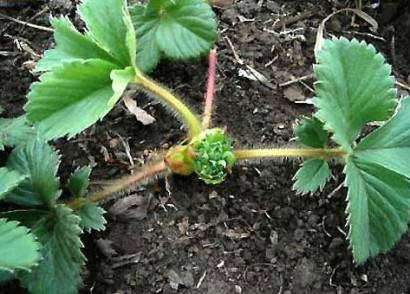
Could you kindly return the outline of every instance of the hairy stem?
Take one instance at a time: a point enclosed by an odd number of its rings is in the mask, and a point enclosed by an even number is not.
[[[204,129],[208,129],[210,126],[213,107],[215,88],[216,71],[217,57],[216,50],[214,49],[210,51],[208,58],[209,59],[208,74],[207,89],[205,99],[205,106],[203,116],[202,125]]]
[[[142,184],[160,174],[166,172],[168,168],[163,160],[161,162],[146,165],[140,170],[131,175],[125,177],[114,181],[102,190],[94,193],[84,198],[76,198],[66,204],[72,209],[77,209],[83,205],[84,201],[94,203],[101,203],[109,200],[112,195],[125,191],[128,189],[134,188]]]
[[[149,93],[153,95],[159,99],[167,105],[179,115],[182,119],[182,120],[189,130],[189,135],[192,137],[198,135],[202,131],[202,127],[197,115],[179,98],[172,94],[169,90],[152,80],[147,77],[140,72],[137,72],[134,81],[136,84]]]
[[[289,157],[319,158],[329,159],[334,158],[342,158],[347,154],[342,150],[337,148],[327,149],[300,149],[292,148],[288,149],[284,148],[277,149],[246,149],[233,151],[237,159],[238,160],[259,159],[266,158]]]

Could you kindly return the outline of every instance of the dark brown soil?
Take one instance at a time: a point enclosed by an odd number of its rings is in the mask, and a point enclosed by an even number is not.
[[[331,184],[321,193],[305,197],[297,196],[292,190],[292,179],[299,163],[286,160],[255,163],[236,167],[231,177],[221,186],[208,186],[193,178],[172,177],[139,189],[136,193],[148,203],[145,210],[140,208],[120,217],[107,214],[109,223],[106,232],[85,236],[86,250],[89,261],[85,271],[83,293],[287,293],[410,293],[410,233],[406,234],[389,254],[380,256],[359,267],[354,266],[346,238],[345,217],[345,189],[332,193],[343,181],[342,171],[336,166]],[[327,1],[241,0],[229,9],[216,10],[220,21],[220,37],[217,45],[219,54],[217,102],[213,125],[227,127],[237,146],[288,146],[292,138],[292,125],[300,115],[312,113],[311,107],[291,100],[311,97],[312,80],[306,80],[306,87],[298,83],[284,89],[279,84],[311,73],[316,29],[322,19],[334,10],[341,7]],[[120,138],[127,140],[136,166],[148,159],[153,151],[163,149],[183,139],[184,133],[177,121],[159,105],[139,95],[140,104],[158,120],[155,124],[143,127],[120,105],[104,120],[69,142],[60,139],[56,144],[62,155],[61,175],[63,179],[79,165],[94,164],[92,179],[97,180],[112,179],[128,173],[131,167]],[[7,116],[20,115],[31,82],[38,78],[30,73],[33,63],[52,43],[51,33],[20,25],[0,16],[0,105],[5,108]],[[354,36],[375,44],[393,65],[397,78],[408,84],[410,71],[409,41],[410,33],[410,9],[405,7],[387,17],[376,10],[368,10],[371,15],[384,17],[377,38],[372,36],[366,24],[357,19],[357,26],[351,26],[351,16],[344,15],[329,22],[327,31],[335,35]],[[199,112],[202,104],[206,72],[206,60],[185,64],[162,63],[152,76],[174,90]],[[74,11],[74,2],[55,0],[47,4],[11,10],[1,9],[1,13],[36,24],[48,26],[48,16],[66,13],[78,23]],[[241,60],[268,78],[269,84],[250,80],[240,74],[240,69],[246,70],[234,56],[230,41]],[[272,27],[278,17],[285,20],[301,13],[305,16],[285,27]],[[111,257],[98,244],[103,240],[110,242],[116,253]],[[0,289],[0,293],[26,293],[13,284]],[[275,34],[286,30],[294,33]]]

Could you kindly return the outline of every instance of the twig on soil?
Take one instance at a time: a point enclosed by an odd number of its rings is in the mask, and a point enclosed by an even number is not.
[[[29,21],[31,21],[42,15],[49,10],[49,7],[47,6],[45,7],[41,10],[31,17],[30,16]]]
[[[324,232],[328,237],[332,237],[332,235],[326,230],[325,221],[327,217],[328,216],[324,216],[322,219],[322,223],[321,224]]]
[[[196,286],[196,289],[199,289],[201,286],[207,274],[207,271],[204,271],[204,272],[200,278]]]
[[[126,154],[130,164],[132,168],[136,165],[135,164],[133,158],[131,154],[131,151],[128,140],[125,140],[119,133],[115,132],[114,133],[117,137],[118,135],[118,137],[124,148],[124,150]]]
[[[11,56],[15,56],[19,54],[19,53],[11,51],[0,51],[0,56],[8,57]]]
[[[114,263],[111,267],[112,269],[116,269],[130,264],[136,264],[140,262],[141,258],[141,253],[139,252],[140,253],[126,255],[113,259],[118,261]]]
[[[343,182],[333,190],[327,197],[329,199],[331,199],[338,191],[344,187],[345,183]]]
[[[337,270],[340,266],[341,265],[337,265],[332,271],[332,272],[329,279],[329,285],[332,287],[337,287],[337,285],[333,283],[333,278]]]
[[[384,42],[386,42],[386,39],[380,36],[374,35],[375,34],[361,32],[355,31],[343,31],[343,33],[354,35],[364,36],[367,37],[378,40]]]
[[[300,85],[301,84],[312,93],[315,93],[315,90],[304,82],[305,81],[300,81]]]
[[[49,32],[53,32],[53,29],[48,27],[43,26],[34,24],[28,22],[22,21],[12,17],[5,15],[1,13],[0,12],[0,17],[17,23],[30,27],[36,29]]]
[[[337,226],[338,231],[343,235],[345,236],[343,237],[347,237],[347,233],[341,228],[339,227],[341,226]]]
[[[311,79],[313,78],[313,74],[309,74],[298,78],[293,78],[293,79],[283,83],[279,84],[280,87],[285,87],[302,81],[306,80]]]
[[[277,22],[273,25],[273,29],[275,29],[282,28],[297,22],[308,18],[314,15],[314,12],[310,10],[307,10],[295,16],[289,17],[282,19],[278,22]]]
[[[410,91],[410,86],[401,82],[397,81],[396,82],[395,81],[396,85],[402,88]]]
[[[229,37],[225,36],[224,38],[225,40],[228,44],[231,50],[232,51],[236,61],[237,61],[238,64],[243,65],[244,65],[244,61],[240,58],[235,49]]]

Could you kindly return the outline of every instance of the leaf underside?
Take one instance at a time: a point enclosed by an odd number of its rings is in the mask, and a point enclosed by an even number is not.
[[[0,219],[0,271],[12,272],[19,269],[22,270],[30,270],[31,267],[37,264],[40,258],[39,250],[40,246],[35,240],[34,236],[30,234],[27,228],[19,226],[18,222],[12,221],[7,221],[4,219]],[[2,275],[4,279],[11,277]]]
[[[81,283],[81,269],[85,262],[85,258],[81,251],[83,245],[80,239],[80,235],[82,231],[79,225],[80,221],[79,217],[73,214],[71,210],[62,205],[55,207],[54,211],[47,220],[33,228],[33,232],[43,246],[41,251],[43,258],[37,267],[33,268],[31,273],[18,272],[18,277],[26,288],[33,294],[77,294]]]
[[[334,141],[347,151],[351,151],[351,145],[357,138],[363,126],[369,122],[387,120],[393,112],[395,104],[395,96],[394,81],[391,75],[391,67],[385,64],[385,60],[381,54],[377,54],[374,46],[355,40],[349,41],[344,38],[336,39],[324,41],[323,49],[318,53],[318,63],[314,70],[317,81],[315,85],[316,93],[314,104],[317,109],[316,116],[325,123],[325,128],[332,132]]]
[[[197,57],[208,52],[215,42],[217,35],[217,26],[214,14],[209,4],[203,0],[159,0],[150,2],[147,6],[137,4],[129,8],[131,17],[135,28],[138,42],[137,49],[137,64],[139,68],[145,72],[153,70],[162,56],[176,60],[185,60]]]
[[[304,194],[313,193],[318,190],[322,191],[325,185],[331,176],[331,172],[328,164],[325,160],[319,159],[311,159],[305,161],[293,179],[295,182],[292,188],[298,192],[296,193]]]

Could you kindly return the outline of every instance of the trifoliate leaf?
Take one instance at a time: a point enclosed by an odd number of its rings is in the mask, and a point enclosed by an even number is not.
[[[21,184],[7,195],[6,200],[20,205],[29,206],[44,205],[49,206],[53,206],[60,195],[59,186],[59,181],[56,176],[59,164],[59,157],[52,147],[40,140],[33,140],[26,145],[22,145],[14,149],[7,161],[7,168],[14,170],[27,177]]]
[[[364,159],[351,157],[347,160],[346,174],[347,178],[346,181],[348,188],[348,210],[349,238],[353,253],[354,259],[359,265],[371,257],[386,252],[396,243],[407,229],[407,225],[410,218],[410,183],[407,178],[383,167],[377,164]]]
[[[80,225],[85,231],[90,232],[93,230],[101,231],[105,230],[105,224],[107,223],[104,217],[105,211],[105,210],[98,206],[92,203],[85,203],[78,211],[78,215],[80,216],[81,220]]]
[[[111,54],[118,62],[122,67],[135,66],[135,57],[136,43],[135,32],[130,17],[128,13],[126,0],[112,0],[108,1],[94,0],[84,0],[79,9],[79,14],[85,22],[88,29],[87,35],[96,42],[101,47]]]
[[[21,144],[24,144],[29,141],[36,138],[36,134],[33,128],[29,126],[27,121],[25,117],[21,115],[21,117],[10,119],[0,119],[0,151],[4,150],[4,146],[14,147]]]
[[[77,294],[81,283],[80,273],[85,261],[85,258],[81,251],[83,245],[80,239],[80,235],[82,231],[79,225],[81,219],[74,214],[71,210],[62,205],[57,205],[47,220],[33,228],[33,233],[38,239],[43,246],[41,251],[43,258],[37,267],[33,268],[31,273],[20,272],[18,276],[24,286],[28,289],[31,294]]]
[[[17,269],[30,270],[30,268],[37,264],[40,258],[39,250],[40,246],[36,241],[34,237],[26,227],[19,226],[18,222],[11,221],[7,221],[4,219],[0,219],[0,270],[5,271],[12,272]]]
[[[6,195],[20,184],[27,177],[23,175],[22,175],[16,171],[7,169],[8,168],[0,168],[0,199],[3,199]]]
[[[100,59],[115,63],[115,59],[104,50],[96,44],[93,40],[77,31],[69,19],[65,17],[60,18],[52,18],[51,23],[54,29],[54,36],[56,47],[53,49],[46,51],[43,58],[38,63],[36,69],[38,71],[47,71],[52,69],[52,68],[61,66],[64,62],[68,62],[76,60]]]
[[[314,103],[318,110],[316,116],[325,123],[326,128],[334,133],[333,139],[346,151],[350,151],[352,142],[356,140],[362,128],[366,123],[374,121],[383,121],[389,118],[395,106],[395,96],[394,81],[391,75],[391,67],[385,64],[385,60],[381,54],[377,54],[374,47],[363,42],[360,43],[356,40],[349,41],[343,38],[324,41],[323,49],[318,54],[319,64],[315,66],[316,86],[316,97]]]
[[[327,162],[321,159],[312,159],[304,161],[300,168],[293,179],[295,182],[292,188],[297,191],[297,193],[303,194],[312,193],[316,192],[318,190],[322,191],[325,185],[331,176],[331,172]]]
[[[85,196],[86,193],[89,185],[89,177],[91,172],[91,168],[89,167],[82,167],[71,174],[68,184],[68,188],[73,196],[76,197],[80,197]]]
[[[374,131],[361,141],[355,149],[354,153],[361,158],[377,163],[391,170],[410,178],[410,163],[408,159],[410,159],[410,97],[402,99],[397,113],[392,118],[392,119],[382,126]]]
[[[214,13],[207,1],[201,0],[158,0],[154,1],[150,1],[146,7],[138,4],[130,7],[130,13],[135,29],[138,42],[137,47],[137,65],[142,71],[149,72],[154,68],[162,55],[174,60],[185,60],[197,57],[208,52],[215,42],[217,35],[217,26]]]
[[[322,148],[326,145],[328,137],[328,133],[324,128],[324,124],[319,120],[314,117],[312,118],[303,118],[300,123],[295,126],[294,131],[296,137],[298,142],[306,146],[314,148]]]
[[[34,122],[40,135],[46,139],[58,138],[67,134],[71,137],[75,135],[93,124],[99,119],[103,118],[112,108],[114,104],[121,96],[133,74],[133,70],[130,68],[114,71],[111,76],[113,80],[110,79],[111,72],[116,69],[116,66],[108,62],[95,59],[91,59],[86,61],[75,61],[64,64],[50,72],[46,73],[40,78],[40,82],[34,84],[28,97],[29,101],[26,107],[28,119]],[[124,75],[128,75],[128,81],[124,80]],[[123,71],[123,75],[118,73]]]

